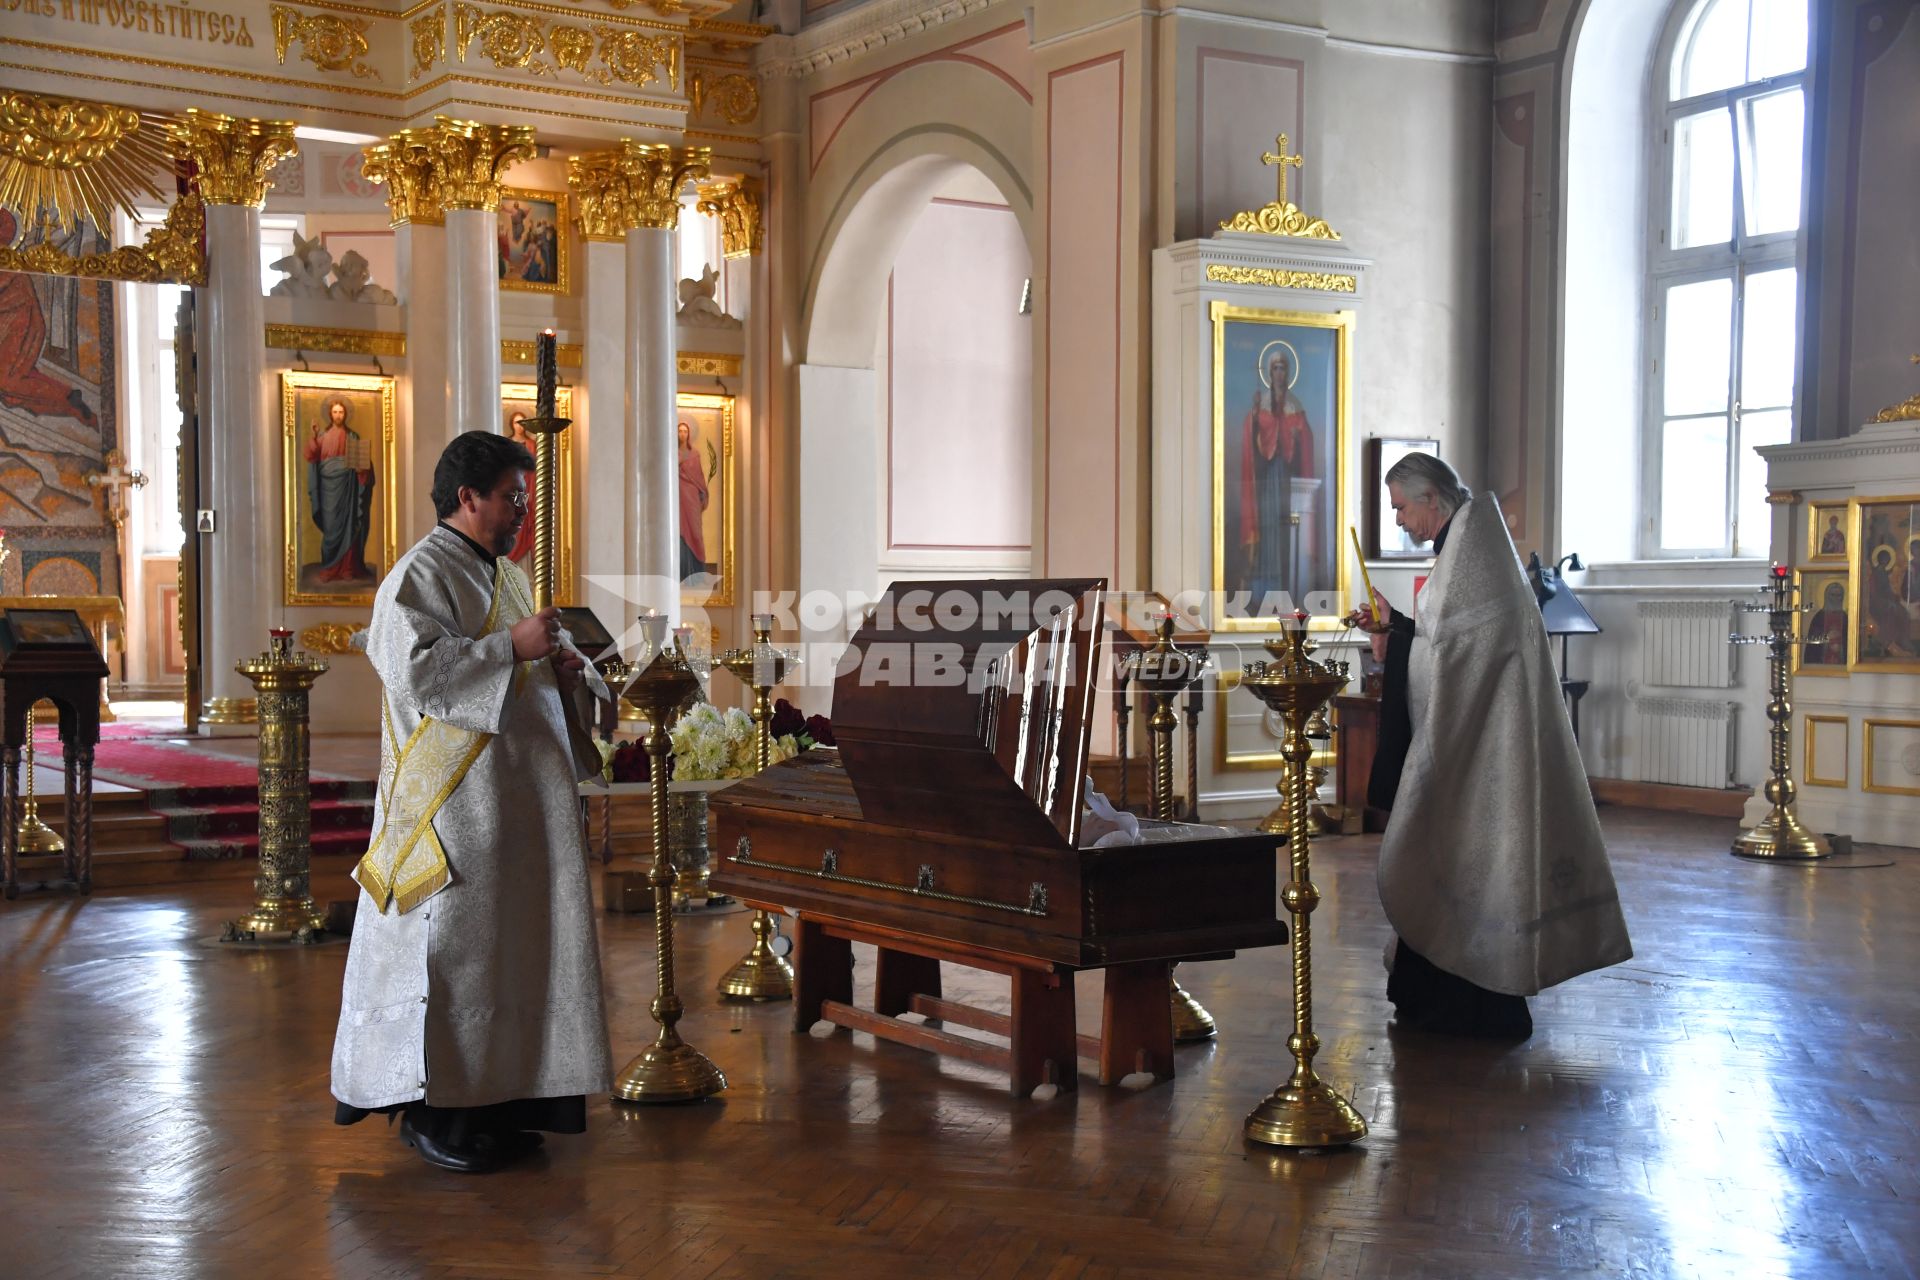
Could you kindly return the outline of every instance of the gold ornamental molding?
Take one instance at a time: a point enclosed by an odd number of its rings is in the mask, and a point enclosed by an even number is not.
[[[421,77],[446,58],[446,28],[444,11],[436,8],[433,12],[413,19],[408,26],[410,37],[411,62],[409,80]]]
[[[711,147],[640,143],[624,139],[615,149],[577,155],[569,158],[569,186],[579,198],[583,230],[590,240],[620,239],[628,228],[672,229],[678,226],[680,190],[710,176]]]
[[[697,190],[699,195],[698,210],[719,218],[721,222],[724,258],[735,259],[752,256],[764,247],[763,184],[756,176],[744,176],[698,185]]]
[[[369,51],[368,31],[371,23],[367,18],[355,16],[343,17],[330,13],[307,14],[285,5],[275,4],[270,7],[276,57],[279,65],[286,66],[287,54],[294,43],[300,43],[302,58],[323,72],[348,72],[356,79],[381,79],[377,70],[362,60]]]
[[[520,70],[538,76],[557,76],[563,71],[575,73],[591,83],[607,86],[623,84],[642,88],[659,82],[678,92],[681,75],[682,43],[677,35],[656,34],[595,22],[588,24],[556,22],[512,9],[486,9],[467,3],[453,4],[454,26],[453,53],[460,62],[467,62],[477,41],[477,57],[484,56],[497,68]]]
[[[387,186],[390,220],[394,227],[409,223],[438,224],[447,209],[496,211],[501,193],[501,175],[509,165],[533,156],[535,131],[526,125],[491,125],[441,116],[428,128],[399,130],[386,141],[364,148],[363,172],[370,181]]]
[[[407,348],[406,335],[402,332],[317,327],[269,323],[264,326],[264,344],[266,348],[310,352],[405,357]]]
[[[501,359],[503,364],[536,365],[536,348],[532,341],[507,339],[500,342]],[[583,347],[577,343],[557,343],[556,348],[557,364],[568,367],[580,367],[583,362]]]
[[[1912,420],[1920,420],[1920,392],[1904,401],[1881,410],[1874,419],[1875,422],[1890,422]],[[1911,363],[1920,365],[1920,353],[1911,357]]]
[[[737,71],[728,71],[717,75],[704,66],[689,67],[687,78],[687,88],[691,116],[699,116],[709,105],[717,117],[728,125],[739,126],[750,123],[758,117],[761,105],[761,95],[757,79],[750,74]]]
[[[197,194],[182,195],[170,209],[163,225],[149,232],[142,246],[124,246],[99,254],[70,255],[43,241],[23,250],[0,246],[0,270],[131,282],[205,285],[207,276],[203,240],[205,222],[203,202]]]
[[[1312,290],[1353,294],[1357,289],[1357,278],[1351,274],[1262,267],[1235,266],[1223,264],[1210,264],[1206,270],[1206,279],[1211,282]]]
[[[284,159],[299,153],[292,120],[242,119],[190,107],[167,126],[177,154],[195,163],[197,188],[207,203],[261,207],[271,184],[271,172]]]
[[[683,374],[720,377],[738,377],[742,370],[743,361],[740,355],[683,351],[676,354],[677,372]]]
[[[300,647],[314,653],[328,655],[345,655],[360,652],[354,648],[351,642],[353,635],[366,629],[366,624],[334,621],[326,621],[302,629],[299,634]]]
[[[776,32],[776,28],[765,24],[738,22],[696,16],[689,25],[688,38],[711,48],[722,54],[740,51],[754,47]]]
[[[1278,166],[1278,189],[1276,201],[1254,211],[1243,211],[1218,225],[1221,230],[1338,241],[1342,238],[1325,220],[1307,215],[1287,198],[1287,169],[1304,167],[1304,156],[1299,154],[1287,155],[1288,134],[1277,135],[1277,152],[1262,152],[1262,165]]]
[[[48,210],[57,224],[74,227],[84,220],[109,235],[115,209],[133,213],[132,195],[140,192],[157,201],[162,198],[153,177],[172,168],[164,116],[123,107],[63,97],[10,91],[0,94],[0,205],[17,211],[17,231],[22,235]]]

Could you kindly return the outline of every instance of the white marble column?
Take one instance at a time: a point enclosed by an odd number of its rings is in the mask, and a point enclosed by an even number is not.
[[[497,244],[494,213],[488,210],[452,208],[445,213],[445,292],[447,327],[446,367],[448,394],[448,415],[442,443],[469,429],[500,429],[499,390],[501,379]]]
[[[587,238],[584,246],[583,329],[583,396],[576,396],[576,423],[572,426],[582,518],[580,568],[587,606],[618,636],[633,623],[638,610],[624,588],[630,570],[627,513],[635,508],[633,438],[627,427],[627,286],[624,239]]]
[[[400,491],[403,504],[401,546],[409,547],[430,530],[437,518],[429,495],[434,468],[446,443],[451,437],[447,371],[450,322],[444,307],[447,252],[444,227],[417,219],[396,227],[408,342],[409,417],[406,426],[406,470]]]
[[[627,365],[627,423],[636,476],[633,555],[629,566],[638,586],[636,606],[665,613],[677,627],[680,617],[677,461],[674,421],[677,381],[675,319],[675,289],[672,230],[638,226],[626,232]]]
[[[235,662],[265,650],[268,629],[282,618],[278,583],[260,572],[261,547],[280,544],[279,497],[275,471],[281,452],[265,376],[260,209],[254,205],[208,203],[205,210],[208,277],[204,292],[206,348],[199,355],[206,372],[206,398],[200,433],[204,507],[213,510],[213,532],[201,532],[200,594],[206,605],[201,658],[203,717],[213,732],[247,732],[256,715],[253,685],[234,671]]]

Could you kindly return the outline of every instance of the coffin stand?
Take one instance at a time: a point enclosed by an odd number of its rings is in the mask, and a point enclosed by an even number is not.
[[[853,643],[835,687],[833,718],[839,751],[810,751],[712,797],[716,887],[753,905],[789,909],[798,919],[795,1025],[801,1032],[822,1020],[1007,1070],[1016,1095],[1046,1083],[1075,1088],[1078,1056],[1095,1058],[1103,1085],[1137,1071],[1168,1080],[1174,1073],[1168,978],[1172,962],[1230,958],[1238,949],[1284,943],[1287,930],[1276,914],[1276,839],[1267,835],[1224,836],[1174,823],[1144,823],[1149,843],[1080,848],[1081,800],[1090,739],[1103,580],[895,583]],[[938,966],[943,961],[1007,975],[1012,981],[1011,1017],[943,999]],[[1100,1038],[1075,1033],[1074,974],[1106,971]],[[853,942],[877,947],[873,1009],[853,1005]],[[940,628],[913,604],[936,599],[974,604],[941,615],[975,619],[963,629]],[[939,1023],[1008,1036],[1009,1048],[954,1033]]]

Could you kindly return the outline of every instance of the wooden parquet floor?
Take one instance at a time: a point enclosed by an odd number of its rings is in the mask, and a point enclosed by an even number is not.
[[[1009,1098],[997,1074],[843,1031],[825,1039],[791,1032],[786,1005],[724,1007],[707,994],[749,940],[742,913],[681,918],[684,1033],[727,1071],[732,1088],[709,1104],[635,1110],[596,1100],[586,1136],[554,1138],[534,1162],[487,1179],[431,1170],[376,1122],[333,1127],[327,1070],[345,948],[231,952],[206,942],[249,896],[239,882],[24,901],[0,909],[0,1275],[27,1277],[725,1277],[1254,1275],[1440,1277],[1914,1275],[1920,1242],[1915,1026],[1920,1008],[1920,854],[1879,850],[1821,869],[1755,866],[1725,856],[1729,823],[1611,809],[1603,812],[1638,955],[1537,998],[1532,1042],[1508,1050],[1390,1030],[1380,957],[1388,932],[1373,889],[1374,837],[1322,841],[1315,866],[1326,897],[1315,926],[1321,1072],[1351,1095],[1374,1129],[1362,1145],[1334,1154],[1281,1154],[1243,1144],[1241,1118],[1286,1072],[1290,1013],[1284,949],[1181,969],[1183,981],[1221,1020],[1218,1043],[1179,1050],[1179,1079],[1144,1090],[1082,1086],[1049,1102]],[[601,917],[617,1063],[647,1040],[653,977],[650,921]],[[1005,1009],[1004,979],[949,969],[949,993]],[[1098,979],[1081,983],[1083,1028],[1097,1018]]]

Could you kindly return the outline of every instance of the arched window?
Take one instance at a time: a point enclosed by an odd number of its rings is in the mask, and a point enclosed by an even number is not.
[[[1796,247],[1803,206],[1804,80],[1807,55],[1807,0],[1694,0],[1678,8],[1669,31],[1665,62],[1652,78],[1657,172],[1649,187],[1654,202],[1648,292],[1652,308],[1647,445],[1649,554],[1657,556],[1766,555],[1770,532],[1763,462],[1752,449],[1790,440],[1798,339]]]

